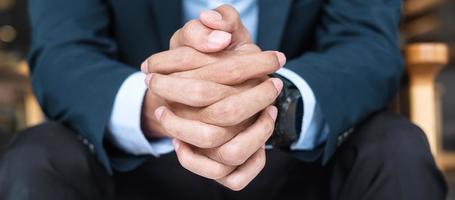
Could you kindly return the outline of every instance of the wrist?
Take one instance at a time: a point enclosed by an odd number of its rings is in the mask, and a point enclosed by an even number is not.
[[[164,133],[163,129],[160,124],[157,120],[154,114],[155,109],[164,104],[164,101],[160,98],[158,97],[148,90],[147,89],[146,95],[145,93],[141,112],[141,127],[142,131],[147,138],[160,138],[167,137]]]

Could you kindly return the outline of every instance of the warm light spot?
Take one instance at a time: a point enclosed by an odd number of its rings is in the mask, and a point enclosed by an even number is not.
[[[7,43],[14,41],[16,38],[16,32],[15,28],[9,25],[5,25],[0,27],[0,41]]]
[[[11,9],[15,4],[15,0],[0,0],[0,11],[5,11]]]

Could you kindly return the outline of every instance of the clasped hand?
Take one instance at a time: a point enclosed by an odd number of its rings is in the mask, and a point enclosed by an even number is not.
[[[176,154],[181,165],[191,172],[213,180],[233,190],[242,190],[263,168],[266,161],[264,145],[272,133],[277,115],[277,108],[272,105],[282,89],[283,83],[278,78],[269,78],[268,74],[274,73],[285,64],[286,59],[283,53],[274,51],[261,51],[252,41],[236,10],[230,6],[224,5],[213,10],[203,12],[198,19],[188,22],[171,37],[170,50],[151,55],[142,65],[141,69],[147,76],[145,81],[149,89],[146,94],[142,111],[142,127],[148,137],[172,137]]]

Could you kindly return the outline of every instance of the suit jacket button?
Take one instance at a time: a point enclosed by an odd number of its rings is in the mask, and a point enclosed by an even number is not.
[[[94,153],[95,151],[94,145],[93,144],[89,144],[88,146],[91,152]]]

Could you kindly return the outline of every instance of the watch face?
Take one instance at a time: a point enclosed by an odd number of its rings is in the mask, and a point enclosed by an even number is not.
[[[300,128],[296,128],[301,126],[301,117],[303,113],[303,106],[301,106],[301,97],[300,92],[291,82],[286,79],[279,77],[283,80],[284,86],[282,91],[278,98],[277,97],[276,105],[279,110],[274,132],[272,136],[267,143],[279,148],[288,149],[293,143],[297,141],[299,134]],[[301,108],[298,110],[296,109]]]

